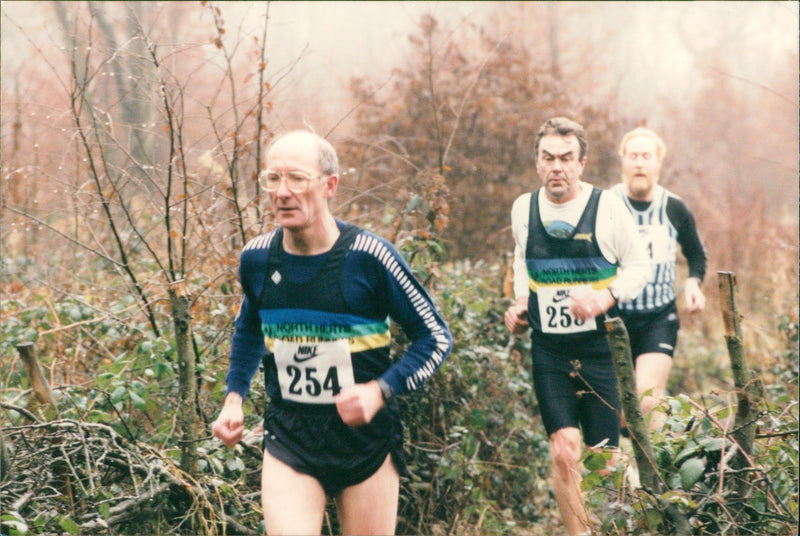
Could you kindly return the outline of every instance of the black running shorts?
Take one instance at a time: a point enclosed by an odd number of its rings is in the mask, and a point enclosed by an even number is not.
[[[660,353],[673,356],[678,337],[679,321],[676,305],[673,301],[661,309],[653,312],[638,313],[625,311],[621,315],[629,335],[633,362],[640,355],[646,353]]]
[[[297,471],[314,477],[320,482],[329,497],[334,497],[343,489],[365,481],[379,469],[389,453],[400,475],[407,474],[402,446],[403,432],[396,403],[379,411],[368,425],[351,428],[344,424],[336,411],[304,411],[289,407],[270,405],[265,413],[264,426],[264,446],[272,456],[285,463]]]
[[[568,427],[581,428],[585,445],[592,447],[606,440],[604,447],[618,447],[619,441],[621,404],[617,387],[617,381],[611,358],[607,348],[593,357],[576,358],[569,355],[570,347],[559,350],[538,346],[533,343],[533,380],[542,419],[548,436],[560,429]]]

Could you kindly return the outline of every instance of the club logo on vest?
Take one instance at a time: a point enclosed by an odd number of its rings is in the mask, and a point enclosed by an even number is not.
[[[573,238],[575,240],[584,240],[590,242],[592,241],[592,232],[587,232],[589,233],[576,233]]]
[[[281,280],[282,278],[281,274],[276,270],[272,275],[271,278],[272,282],[277,285]]]

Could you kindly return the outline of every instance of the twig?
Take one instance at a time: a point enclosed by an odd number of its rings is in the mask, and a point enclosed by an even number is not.
[[[23,495],[13,502],[10,506],[9,511],[19,511],[35,494],[31,491]]]
[[[130,439],[135,441],[135,437],[130,430],[124,418],[119,412],[112,400],[110,395],[105,391],[101,391],[119,419],[123,426]]]
[[[8,403],[0,401],[0,407],[3,407],[5,409],[15,411],[21,414],[29,420],[34,423],[38,423],[39,421],[37,417],[32,413],[25,408]]]

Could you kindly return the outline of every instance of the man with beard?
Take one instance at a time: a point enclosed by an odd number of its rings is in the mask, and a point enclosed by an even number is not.
[[[706,269],[707,256],[690,210],[681,198],[659,185],[660,172],[666,153],[666,147],[662,139],[650,129],[639,127],[625,134],[620,145],[619,152],[622,162],[622,182],[612,188],[631,213],[645,242],[652,266],[651,276],[642,292],[635,299],[619,305],[620,311],[630,338],[638,393],[642,400],[642,412],[649,417],[650,429],[660,429],[665,415],[660,412],[650,413],[664,394],[672,363],[679,327],[675,293],[677,244],[688,261],[688,275],[684,287],[686,310],[691,313],[701,311],[705,304],[705,298],[700,288]]]

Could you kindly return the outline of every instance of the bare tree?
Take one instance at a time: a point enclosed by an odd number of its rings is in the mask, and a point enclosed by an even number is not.
[[[55,1],[53,9],[62,25],[69,76],[63,83],[71,125],[69,129],[73,164],[51,172],[69,194],[52,202],[61,204],[59,218],[13,202],[4,203],[6,209],[48,230],[77,249],[79,258],[90,258],[124,285],[138,300],[139,308],[155,338],[172,331],[179,376],[179,424],[182,467],[190,473],[196,472],[199,407],[197,389],[202,380],[194,366],[216,343],[211,340],[204,348],[192,334],[192,314],[205,314],[196,307],[211,307],[211,301],[224,300],[226,309],[233,309],[232,292],[214,293],[213,289],[233,288],[237,250],[264,226],[256,178],[262,163],[262,143],[269,133],[268,118],[273,106],[268,97],[275,82],[266,71],[267,4],[260,36],[254,37],[242,62],[236,52],[244,48],[241,39],[230,46],[221,12],[212,2],[204,5],[94,2],[68,4]],[[183,28],[170,25],[168,19],[197,18],[210,14],[210,24],[205,27],[206,40],[180,39],[180,31],[198,32],[197,27]],[[54,79],[60,70],[52,62]],[[169,9],[180,13],[169,18]]]

